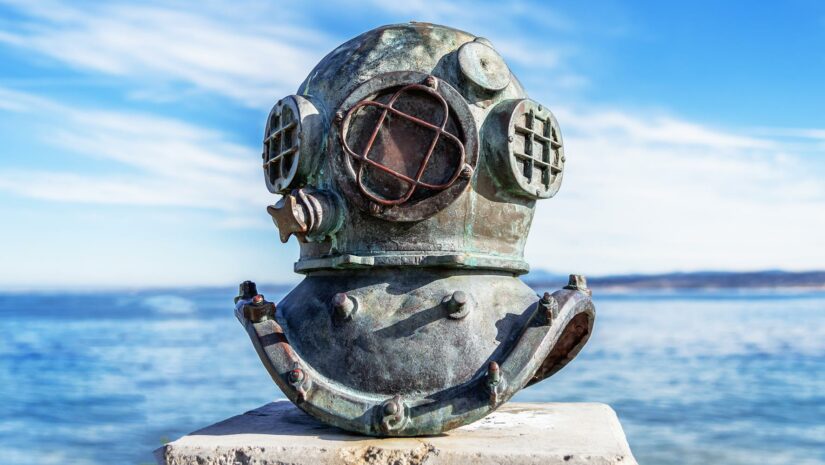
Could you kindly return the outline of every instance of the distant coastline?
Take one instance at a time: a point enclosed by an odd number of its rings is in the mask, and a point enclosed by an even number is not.
[[[749,290],[818,292],[825,291],[825,271],[792,272],[777,270],[748,272],[705,271],[652,274],[623,274],[599,276],[587,276],[588,286],[600,292],[617,293],[639,291],[679,291],[690,292],[740,290]],[[151,285],[97,286],[93,284],[86,286],[47,287],[37,286],[4,286],[0,283],[0,294],[10,295],[25,293],[34,293],[59,296],[119,292],[127,294],[137,293],[168,292],[172,294],[197,294],[207,292],[219,292],[233,295],[237,293],[237,285],[171,285],[161,286]],[[567,284],[569,276],[544,270],[534,270],[520,278],[534,289],[557,289]],[[258,287],[264,292],[281,295],[289,292],[301,280],[297,277],[296,282],[259,282]]]
[[[729,272],[707,271],[680,273],[615,275],[588,277],[588,284],[591,288],[607,291],[640,290],[706,290],[729,289],[782,289],[805,290],[825,290],[825,271],[792,272],[776,270],[750,272]],[[534,288],[554,288],[566,282],[567,277],[538,269],[522,278]]]

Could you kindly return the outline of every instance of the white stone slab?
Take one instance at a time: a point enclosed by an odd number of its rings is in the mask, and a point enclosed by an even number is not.
[[[508,403],[484,419],[438,436],[411,438],[372,438],[348,433],[318,422],[287,401],[269,404],[187,435],[154,451],[160,465],[286,465],[334,465],[379,464],[405,465],[468,464],[474,465],[579,464],[636,464],[616,414],[608,405],[596,403]]]

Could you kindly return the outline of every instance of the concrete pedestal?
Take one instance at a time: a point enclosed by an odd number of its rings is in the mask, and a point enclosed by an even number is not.
[[[377,464],[405,465],[466,464],[476,465],[577,464],[636,464],[615,413],[608,405],[593,403],[508,403],[484,419],[441,435],[428,437],[379,439],[352,434],[320,423],[287,401],[269,404],[187,435],[154,451],[160,465],[282,465],[334,465]]]

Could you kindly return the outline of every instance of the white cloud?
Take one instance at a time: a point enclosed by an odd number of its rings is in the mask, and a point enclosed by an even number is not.
[[[22,113],[37,113],[40,122],[56,129],[44,134],[41,142],[54,146],[47,168],[25,172],[13,169],[0,170],[0,189],[27,197],[62,202],[156,206],[174,206],[218,210],[228,214],[237,213],[238,209],[261,205],[268,199],[262,184],[257,152],[253,149],[231,142],[227,135],[168,118],[143,114],[75,108],[27,94],[0,88],[0,108]],[[71,156],[91,157],[99,161],[103,168],[94,174],[73,172]]]
[[[190,84],[203,91],[219,94],[252,107],[267,107],[278,96],[291,93],[333,43],[317,30],[294,26],[289,13],[275,8],[263,12],[258,8],[227,5],[221,8],[201,4],[187,11],[170,6],[148,5],[88,4],[74,6],[60,3],[26,2],[9,2],[26,16],[10,31],[0,32],[0,41],[35,51],[77,68],[129,78],[136,87],[149,86],[134,95],[152,95],[149,89],[162,86],[169,81]]]
[[[534,268],[591,273],[704,269],[813,268],[825,267],[825,169],[823,159],[825,128],[787,129],[767,128],[724,130],[666,115],[575,105],[553,108],[562,124],[568,159],[564,185],[557,198],[540,202],[528,245],[528,259]],[[312,28],[292,10],[251,4],[221,7],[210,2],[188,11],[164,4],[124,5],[12,2],[24,17],[0,33],[0,41],[84,70],[123,77],[131,97],[165,102],[191,92],[221,95],[248,107],[267,108],[277,96],[292,92],[323,54],[340,41]],[[46,168],[25,172],[7,169],[0,171],[0,189],[27,197],[63,202],[217,209],[224,219],[214,226],[239,229],[269,227],[259,208],[271,199],[261,182],[258,149],[236,143],[226,134],[161,116],[131,112],[68,107],[42,97],[0,88],[0,110],[32,114],[37,111],[59,120],[46,141],[62,150]],[[575,22],[546,10],[539,14],[521,4],[475,8],[470,4],[433,4],[417,1],[373,4],[385,13],[410,15],[404,18],[450,23],[473,32],[485,32],[512,65],[543,70],[549,89],[531,89],[557,92],[561,82],[577,87],[588,81],[571,70],[567,59],[578,52],[553,36],[577,29]],[[74,172],[66,153],[95,158],[113,169],[92,174]],[[528,19],[532,27],[517,30]],[[534,34],[539,21],[543,35]]]
[[[615,110],[584,110],[568,107],[555,109],[564,131],[568,159],[563,189],[555,199],[540,202],[527,250],[532,267],[597,274],[616,272],[705,269],[820,268],[825,261],[825,182],[820,171],[798,152],[803,145],[820,143],[815,139],[801,139],[790,149],[780,141],[721,131],[671,117],[642,117]],[[226,135],[171,119],[141,114],[71,108],[31,95],[0,89],[0,107],[31,112],[48,107],[48,114],[61,121],[61,129],[49,134],[47,141],[72,152],[131,170],[127,173],[74,174],[63,153],[55,153],[53,168],[27,172],[0,170],[0,189],[23,196],[59,202],[181,207],[217,210],[225,218],[217,228],[271,228],[260,214],[260,207],[271,199],[261,184],[257,150],[230,142]],[[817,135],[814,129],[796,135]]]
[[[562,189],[555,199],[540,202],[528,245],[528,259],[535,268],[594,273],[649,272],[668,270],[787,268],[812,269],[825,266],[825,177],[803,154],[791,151],[780,141],[723,132],[673,118],[642,117],[616,111],[583,111],[566,108],[557,111],[564,135],[568,163]],[[808,147],[814,147],[817,141],[809,140]],[[799,151],[805,143],[792,147]]]
[[[245,4],[233,7],[210,4],[176,8],[167,4],[155,5],[92,4],[81,7],[67,4],[2,0],[18,9],[26,17],[8,31],[0,31],[0,42],[31,50],[78,69],[127,78],[136,89],[129,94],[135,98],[164,102],[179,97],[180,92],[170,87],[170,83],[183,83],[201,91],[221,95],[250,107],[269,107],[275,98],[292,92],[321,58],[344,38],[332,38],[314,28],[297,26],[307,21],[297,15],[301,10]],[[319,8],[342,8],[369,13],[379,12],[390,17],[446,23],[475,32],[486,31],[496,47],[512,65],[545,71],[552,70],[554,84],[562,89],[578,88],[587,83],[587,78],[570,70],[566,60],[575,52],[569,43],[553,40],[553,36],[568,32],[575,27],[573,21],[553,10],[524,4],[490,4],[481,9],[474,3],[438,3],[414,1],[397,3],[377,2],[367,5],[354,5],[326,1]]]

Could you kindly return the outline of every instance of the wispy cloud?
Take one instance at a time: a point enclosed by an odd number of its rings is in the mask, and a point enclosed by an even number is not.
[[[673,117],[643,117],[614,110],[583,110],[569,107],[556,109],[564,130],[568,160],[564,187],[556,199],[540,202],[528,248],[528,258],[536,267],[601,273],[631,270],[780,267],[815,268],[825,262],[825,249],[810,246],[821,242],[821,231],[825,230],[825,183],[817,170],[812,171],[802,155],[788,150],[780,141],[712,129]],[[0,89],[0,107],[16,111],[46,109],[63,124],[43,141],[68,149],[74,154],[130,167],[134,174],[76,174],[68,167],[30,172],[0,170],[0,189],[27,197],[62,202],[190,207],[223,211],[226,227],[250,227],[238,214],[255,212],[270,199],[260,181],[257,149],[229,142],[229,136],[171,119],[139,114],[71,108],[41,98]],[[817,135],[808,130],[795,135]]]
[[[164,105],[150,105],[193,97],[220,97],[229,108],[266,110],[278,96],[293,92],[318,60],[346,37],[337,37],[342,30],[326,30],[307,20],[302,9],[250,2],[236,5],[207,2],[196,7],[161,2],[137,4],[30,2],[1,0],[18,15],[0,24],[0,43],[23,51],[55,68],[69,67],[96,79],[114,76],[122,81],[118,91],[145,104],[140,112],[129,109],[129,102],[66,105],[61,98],[0,87],[0,110],[49,128],[48,132],[32,131],[30,139],[53,149],[42,166],[20,163],[29,154],[4,151],[0,177],[0,191],[27,198],[70,204],[162,207],[165,212],[192,209],[213,211],[208,227],[251,229],[267,223],[261,207],[273,200],[261,183],[259,146],[240,142],[231,128],[217,130],[164,115]],[[825,128],[721,128],[660,111],[649,112],[613,106],[597,106],[572,94],[551,107],[561,122],[568,158],[564,184],[557,198],[540,202],[526,253],[534,268],[597,273],[712,268],[821,268],[825,263],[825,181],[825,166],[820,156],[825,150]],[[440,22],[488,36],[515,69],[530,69],[521,75],[532,95],[557,96],[591,82],[572,62],[583,53],[572,38],[593,29],[540,4],[490,4],[480,8],[471,2],[431,3],[416,1],[347,5],[349,14],[357,16],[370,10],[386,22],[413,20]],[[74,162],[94,160],[100,167],[84,171]],[[328,2],[317,8],[335,11],[343,5]]]
[[[557,110],[564,134],[568,161],[563,188],[556,198],[540,203],[527,249],[534,267],[599,273],[696,269],[821,268],[825,261],[822,233],[825,229],[825,183],[822,172],[805,159],[804,148],[815,150],[817,140],[803,140],[789,150],[781,141],[721,131],[671,117],[645,117],[613,110],[599,111],[562,108]]]
[[[78,69],[104,73],[129,79],[135,87],[143,89],[137,95],[152,96],[151,90],[169,83],[183,83],[201,91],[218,94],[252,107],[268,106],[275,96],[291,93],[312,67],[334,43],[316,29],[296,27],[288,12],[274,9],[219,7],[205,4],[186,10],[164,5],[87,4],[79,5],[45,2],[8,2],[24,16],[5,32],[0,32],[0,41],[39,53]],[[255,14],[263,14],[268,19],[263,21]]]
[[[316,28],[298,26],[307,22],[294,10],[249,4],[233,8],[209,4],[187,9],[166,5],[85,4],[81,7],[67,4],[3,0],[22,14],[24,19],[0,32],[0,41],[41,54],[77,69],[128,78],[136,89],[129,94],[133,97],[153,101],[171,101],[182,92],[173,86],[181,84],[203,92],[219,94],[250,107],[267,107],[275,96],[292,93],[318,60],[344,38],[333,38]],[[369,5],[355,5],[323,1],[324,9],[344,8],[367,13],[379,11],[388,16],[406,15],[406,19],[448,23],[474,31],[488,30],[497,48],[512,64],[542,71],[553,70],[554,85],[562,89],[577,88],[589,83],[586,77],[571,70],[566,61],[575,51],[571,41],[553,41],[548,33],[558,36],[575,28],[575,22],[550,8],[521,4],[488,4],[482,9],[472,2],[435,3],[414,1],[398,3],[377,2]],[[497,18],[495,29],[490,27],[490,18]]]
[[[260,167],[255,163],[259,158],[255,149],[232,142],[226,134],[172,119],[153,115],[71,107],[32,95],[0,88],[0,109],[20,113],[36,114],[41,123],[55,129],[42,134],[39,142],[54,147],[47,168],[23,171],[9,168],[0,170],[0,189],[28,197],[52,201],[153,206],[179,206],[218,210],[229,213],[265,200],[265,192],[260,189]],[[72,156],[99,160],[103,168],[92,174],[74,171]]]

